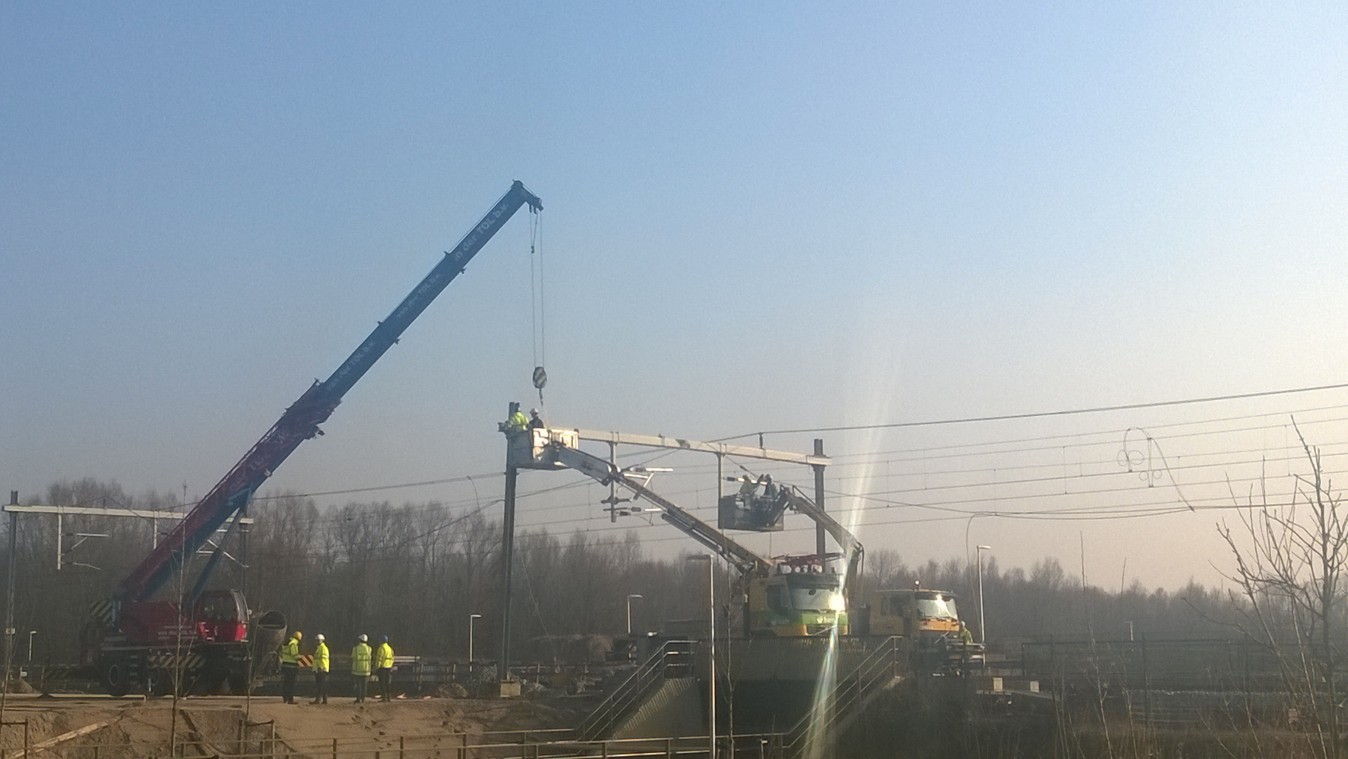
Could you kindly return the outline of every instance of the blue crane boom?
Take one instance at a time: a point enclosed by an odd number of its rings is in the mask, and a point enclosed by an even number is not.
[[[322,433],[318,426],[327,420],[347,392],[399,338],[405,330],[443,290],[520,207],[527,204],[534,213],[542,210],[541,200],[516,180],[508,191],[478,223],[457,244],[326,380],[312,384],[157,547],[121,582],[121,602],[143,602],[164,585],[183,556],[190,556],[233,515],[246,506],[259,488],[303,441]]]

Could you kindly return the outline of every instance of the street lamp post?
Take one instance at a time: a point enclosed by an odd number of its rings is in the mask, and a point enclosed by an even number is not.
[[[983,581],[982,556],[984,551],[990,551],[991,547],[987,545],[977,545],[978,567],[978,585],[979,607],[979,626],[980,642],[986,644],[987,640],[984,613],[984,600]]]
[[[708,709],[709,759],[716,759],[717,754],[716,733],[716,668],[714,643],[716,634],[714,588],[714,561],[712,556],[708,554],[695,555],[687,558],[691,561],[706,561],[708,568],[708,600],[709,622],[708,657]]]
[[[629,638],[632,636],[632,626],[631,601],[634,599],[643,599],[642,594],[628,594],[626,597],[626,633]]]
[[[469,616],[468,656],[468,662],[470,673],[473,667],[474,655],[473,649],[474,637],[474,621],[483,615],[474,613]]]

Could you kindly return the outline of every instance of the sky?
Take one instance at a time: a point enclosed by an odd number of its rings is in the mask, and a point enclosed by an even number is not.
[[[1177,588],[1192,579],[1217,586],[1232,562],[1216,531],[1253,497],[1289,503],[1295,475],[1309,472],[1293,419],[1333,476],[1348,452],[1348,305],[1348,8],[1341,3],[846,3],[511,3],[3,3],[0,18],[0,487],[39,500],[51,482],[89,477],[119,482],[129,493],[205,494],[313,380],[325,378],[517,178],[544,200],[539,218],[520,212],[346,397],[318,439],[301,446],[263,491],[311,494],[322,506],[376,500],[499,516],[504,447],[495,426],[512,398],[540,406],[529,374],[541,362],[551,377],[540,405],[554,426],[722,440],[804,452],[820,437],[831,457],[825,507],[843,513],[869,551],[894,550],[909,564],[970,558],[981,543],[1002,570],[1052,557],[1093,585]],[[635,517],[612,523],[597,502],[607,493],[574,473],[528,472],[522,477],[519,527],[616,539],[633,527],[657,557],[695,548],[672,528]],[[711,521],[717,489],[715,458],[623,450],[624,461],[670,467],[652,486]],[[791,516],[787,532],[743,540],[773,554],[810,550],[812,531]],[[811,484],[810,470],[736,460],[724,474],[770,471],[781,481]]]

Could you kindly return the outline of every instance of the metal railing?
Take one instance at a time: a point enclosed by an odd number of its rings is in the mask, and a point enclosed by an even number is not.
[[[651,693],[669,677],[691,677],[693,668],[693,647],[695,643],[691,641],[667,641],[601,702],[576,728],[574,734],[579,741],[593,741],[609,735],[619,721],[627,716],[640,706]]]
[[[379,739],[285,740],[273,734],[235,744],[230,742],[176,741],[171,755],[177,757],[213,757],[217,759],[555,759],[561,757],[619,759],[667,759],[705,757],[708,752],[708,739],[706,735],[590,741],[539,738],[539,731],[530,731],[528,739],[523,732],[486,734],[471,742],[467,734],[460,733]],[[30,753],[21,748],[0,749],[0,759],[65,756],[86,759],[122,759],[126,757],[164,755],[168,745],[136,742],[64,743],[53,753],[34,748]],[[718,737],[718,754],[741,759],[784,759],[780,734],[747,734]]]
[[[787,756],[802,756],[812,736],[823,736],[831,738],[831,733],[841,726],[842,721],[856,714],[867,699],[893,681],[901,671],[900,664],[902,637],[889,637],[882,640],[851,672],[844,675],[819,703],[819,707],[803,716],[786,734],[783,746]]]

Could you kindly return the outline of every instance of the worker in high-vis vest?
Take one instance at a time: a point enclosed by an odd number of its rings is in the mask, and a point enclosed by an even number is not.
[[[521,410],[519,402],[511,401],[508,407],[508,418],[503,427],[507,436],[513,436],[525,432],[528,427],[529,421]]]
[[[294,695],[295,685],[299,667],[300,652],[299,647],[302,633],[296,630],[281,647],[279,653],[280,665],[282,676],[282,692],[283,702],[289,704],[295,704]]]
[[[355,703],[361,703],[365,701],[369,679],[372,671],[372,650],[368,643],[368,638],[366,634],[360,634],[356,645],[351,651],[351,669],[354,685]]]
[[[387,635],[384,635],[374,655],[374,666],[381,689],[381,700],[388,703],[391,699],[391,674],[394,663],[394,653]]]
[[[316,646],[314,651],[312,664],[314,673],[316,690],[312,704],[328,704],[327,691],[327,679],[330,668],[330,653],[325,641],[325,636],[321,633],[316,636]]]

